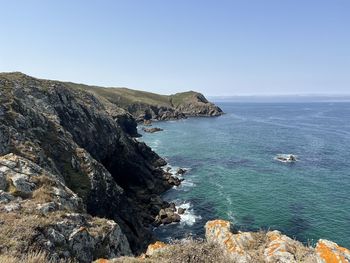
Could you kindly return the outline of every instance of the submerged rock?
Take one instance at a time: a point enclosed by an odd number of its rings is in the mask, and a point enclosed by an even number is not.
[[[186,173],[188,171],[186,169],[180,168],[179,168],[176,173],[180,175],[182,175]]]
[[[143,128],[142,130],[145,132],[149,133],[153,133],[161,131],[163,131],[163,129],[155,127],[151,128]]]

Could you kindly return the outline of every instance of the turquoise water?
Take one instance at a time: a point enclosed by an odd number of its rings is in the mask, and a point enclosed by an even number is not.
[[[154,229],[155,233],[160,239],[179,238],[190,235],[203,236],[203,227],[206,221],[215,218],[227,219],[234,223],[237,228],[242,230],[277,229],[300,241],[313,243],[320,238],[330,239],[343,246],[350,247],[350,103],[272,103],[218,103],[227,114],[217,118],[192,118],[184,120],[154,123],[154,127],[161,127],[165,131],[152,134],[143,134],[143,140],[175,167],[185,167],[191,169],[184,176],[185,180],[181,186],[170,190],[164,195],[165,199],[188,208],[180,223],[161,227]],[[292,153],[298,156],[297,163],[282,163],[273,159],[279,153]]]

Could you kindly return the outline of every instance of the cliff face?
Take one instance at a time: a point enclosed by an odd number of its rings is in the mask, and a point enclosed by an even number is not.
[[[153,222],[155,216],[163,204],[157,196],[171,187],[160,166],[165,165],[165,161],[144,144],[137,141],[130,135],[136,135],[136,123],[134,119],[129,113],[104,99],[97,97],[83,89],[71,86],[61,82],[35,79],[20,73],[0,74],[0,157],[11,153],[27,162],[35,164],[46,171],[47,177],[54,178],[55,182],[62,184],[79,197],[83,205],[78,208],[71,208],[72,212],[107,218],[115,221],[127,238],[133,252],[139,252],[153,239],[147,226]],[[17,192],[13,178],[5,175],[6,186],[1,189],[4,194],[15,196]],[[32,191],[20,197],[29,200],[33,198]],[[8,246],[5,244],[0,244],[0,248]],[[0,167],[0,173],[6,168]],[[9,197],[9,202],[16,202]]]
[[[192,91],[174,94],[175,95],[162,95],[123,88],[102,88],[98,87],[84,86],[84,88],[92,92],[96,95],[107,100],[113,104],[124,109],[133,115],[137,121],[150,120],[162,120],[179,119],[188,117],[203,116],[219,116],[223,114],[222,110],[217,106],[210,102],[200,93]]]
[[[82,262],[89,262],[101,256],[114,257],[125,255],[132,255],[129,244],[118,223],[110,220],[94,217],[86,213],[85,205],[82,199],[62,183],[58,177],[27,159],[13,154],[0,157],[0,219],[1,223],[0,232],[0,245],[1,253],[13,257],[28,254],[33,250],[46,251],[54,261],[64,258],[74,258]]]

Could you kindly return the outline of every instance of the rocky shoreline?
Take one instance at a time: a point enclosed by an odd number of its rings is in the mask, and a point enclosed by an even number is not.
[[[193,92],[164,96],[152,94],[152,103],[147,104],[131,103],[135,111],[129,109],[110,93],[100,93],[98,88],[79,84],[37,79],[20,73],[0,73],[0,258],[0,262],[10,258],[26,263],[29,254],[44,253],[46,261],[59,262],[73,260],[80,262],[90,262],[101,258],[108,259],[123,257],[138,261],[137,254],[154,262],[164,262],[158,258],[152,261],[152,253],[160,248],[172,246],[160,243],[150,244],[156,241],[152,233],[152,227],[180,221],[185,210],[163,200],[160,195],[174,186],[180,186],[185,169],[177,169],[177,176],[169,172],[166,161],[144,143],[137,140],[138,135],[136,117],[141,121],[164,120],[181,117],[196,116],[217,116],[222,114],[221,109],[207,101],[201,94]],[[207,241],[218,243],[234,262],[250,262],[250,242],[258,240],[255,233],[245,234],[231,233],[228,222],[219,221],[207,224]],[[262,262],[294,262],[299,244],[280,234],[266,234],[257,249],[263,248],[274,256],[264,256]],[[318,260],[308,262],[346,262],[350,257],[349,250],[320,240],[319,247],[310,252]],[[169,107],[160,105],[153,107],[160,100]]]
[[[155,241],[151,230],[154,224],[158,224],[158,217],[164,223],[178,221],[178,215],[174,210],[173,205],[163,201],[159,196],[174,185],[179,185],[181,181],[162,169],[167,162],[150,149],[145,143],[137,141],[137,124],[133,116],[124,109],[102,97],[94,94],[86,88],[63,82],[37,79],[20,73],[0,73],[0,208],[1,214],[0,223],[0,254],[16,257],[35,251],[44,251],[52,260],[67,259],[75,259],[81,262],[89,262],[100,257],[108,258],[123,255],[139,254],[145,250],[150,242]]]
[[[94,263],[141,262],[195,262],[230,263],[270,262],[283,263],[348,263],[350,260],[350,250],[339,246],[335,243],[327,240],[320,239],[317,243],[315,247],[305,246],[301,242],[294,240],[278,231],[242,232],[232,231],[230,222],[223,220],[213,220],[207,222],[205,226],[205,240],[197,242],[189,239],[180,241],[179,243],[168,244],[158,241],[148,246],[147,251],[139,257],[135,258],[123,257],[109,260],[99,259]]]

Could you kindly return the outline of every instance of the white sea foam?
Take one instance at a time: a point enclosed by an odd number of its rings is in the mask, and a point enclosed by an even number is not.
[[[236,223],[237,221],[237,220],[233,212],[232,211],[228,211],[227,214],[228,217],[231,222]]]
[[[190,187],[194,187],[195,185],[195,183],[194,183],[189,179],[187,180],[182,181],[180,187],[179,185],[180,189],[182,185],[183,188]]]
[[[201,216],[199,215],[195,215],[194,211],[190,202],[186,202],[188,203],[183,203],[179,205],[175,208],[181,208],[186,209],[184,213],[185,214],[180,215],[181,219],[180,224],[185,225],[192,226],[196,221],[201,219]]]
[[[185,167],[187,168],[181,168],[186,170],[186,175],[177,174],[178,169],[182,167],[174,166],[168,164],[162,167],[163,171],[173,174],[171,175],[179,179],[184,179],[179,186],[174,186],[173,189],[178,190],[186,191],[190,190],[188,188],[194,187],[195,185],[192,181],[187,174],[191,169],[192,168]]]
[[[232,198],[230,196],[226,196],[225,198],[229,205],[232,205],[233,203]]]

